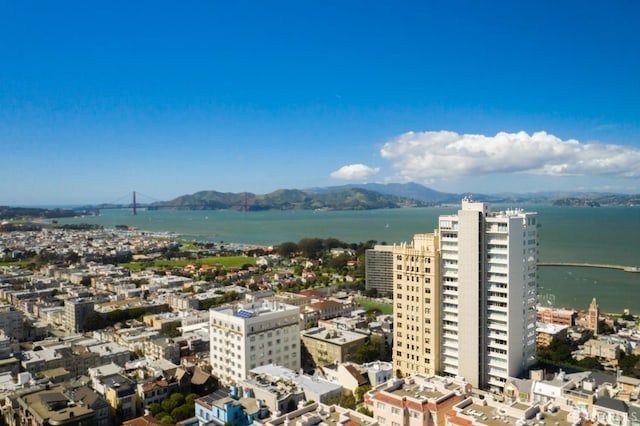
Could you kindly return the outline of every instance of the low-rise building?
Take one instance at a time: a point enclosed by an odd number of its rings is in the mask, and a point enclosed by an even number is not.
[[[84,404],[80,404],[74,399],[61,387],[47,387],[43,389],[20,391],[9,399],[15,402],[7,405],[5,413],[5,419],[9,425],[15,426],[20,425],[43,426],[55,425],[70,426],[79,426],[91,424],[95,421],[95,413],[92,408]]]
[[[552,323],[548,323],[538,322],[536,325],[536,334],[537,344],[538,348],[544,348],[548,346],[552,342],[554,338],[561,339],[563,342],[567,337],[567,333],[569,326],[565,325],[561,325]]]
[[[566,309],[562,309],[547,307],[543,307],[538,304],[536,311],[537,321],[548,324],[553,324],[562,325],[570,327],[574,325],[574,322],[577,315],[575,310]]]
[[[379,426],[378,422],[372,418],[358,412],[335,405],[328,405],[315,402],[300,407],[293,411],[279,416],[275,415],[266,422],[263,426],[280,426],[291,425],[308,426],[315,425],[338,426],[348,425],[349,426]]]
[[[174,363],[180,363],[180,346],[172,339],[165,337],[157,337],[144,341],[143,346],[144,356],[150,360],[155,360],[164,359]]]
[[[353,311],[359,308],[358,304],[352,300],[341,301],[332,299],[325,299],[320,301],[309,303],[302,307],[300,311],[300,324],[302,329],[305,329],[311,323],[316,323],[320,320],[330,319],[342,316],[350,316]]]
[[[144,324],[152,328],[160,331],[160,333],[165,333],[169,332],[172,328],[176,328],[181,325],[182,319],[181,317],[173,313],[169,312],[164,313],[143,315],[143,320]]]
[[[373,412],[373,416],[380,424],[417,425],[429,425],[444,426],[446,419],[445,414],[468,396],[471,390],[471,385],[461,379],[445,378],[437,376],[424,376],[415,374],[403,379],[393,379],[386,383],[374,388],[365,395],[365,404]]]
[[[368,378],[363,375],[361,370],[357,364],[351,363],[332,363],[319,368],[319,370],[325,379],[333,383],[338,384],[355,394],[358,387],[363,386],[369,383]]]
[[[254,421],[268,417],[269,412],[259,399],[246,395],[241,396],[232,390],[225,389],[221,389],[214,393],[197,399],[195,402],[195,414],[200,424],[207,425],[222,425],[230,423],[236,426],[246,426],[254,424]]]
[[[67,331],[75,333],[80,332],[85,330],[84,321],[90,314],[94,312],[95,303],[92,299],[84,298],[66,299],[64,306],[64,313],[63,326]]]
[[[112,418],[120,422],[134,418],[138,415],[138,408],[139,404],[136,389],[136,383],[132,380],[120,374],[105,376],[99,379],[100,384],[99,388],[104,390],[104,393],[102,394],[109,404]]]
[[[594,403],[593,421],[604,425],[627,426],[630,424],[629,411],[628,405],[623,401],[605,396],[601,396]]]
[[[595,357],[609,362],[616,365],[620,357],[621,352],[619,344],[604,338],[598,339],[591,339],[586,342],[585,343],[582,348],[584,356],[589,357]]]
[[[159,403],[168,398],[172,392],[172,388],[167,380],[161,379],[157,380],[153,379],[145,382],[138,383],[136,389],[138,396],[139,407],[137,412],[142,413],[147,409],[150,404]],[[174,390],[177,390],[177,386],[174,386]]]
[[[8,337],[20,341],[25,338],[25,333],[24,314],[13,306],[9,305],[0,305],[0,330]]]
[[[332,400],[340,398],[343,393],[343,386],[333,383],[319,377],[302,374],[284,367],[275,365],[265,365],[251,370],[251,376],[254,381],[260,382],[271,383],[280,381],[290,387],[290,389],[299,388],[304,394],[304,399],[308,401],[316,401],[326,403]],[[283,407],[279,406],[279,411]]]
[[[514,403],[510,402],[504,403],[495,399],[493,395],[479,395],[475,397],[469,397],[458,403],[446,415],[446,426],[494,426],[512,424],[520,426],[573,426],[580,423],[569,420],[569,412],[555,408],[542,412],[540,408],[549,408],[530,403],[520,402]]]
[[[342,363],[354,361],[354,356],[358,348],[366,344],[369,338],[367,335],[359,333],[322,327],[315,327],[301,332],[302,345],[304,345],[317,366],[322,366],[336,362]]]

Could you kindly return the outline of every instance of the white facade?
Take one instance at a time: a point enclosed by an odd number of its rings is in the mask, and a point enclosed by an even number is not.
[[[536,318],[538,241],[537,236],[537,214],[516,210],[492,212],[488,204],[475,202],[465,199],[457,215],[444,215],[439,218],[441,265],[441,327],[441,369],[443,374],[463,377],[475,387],[487,387],[502,389],[508,377],[515,377],[534,362],[536,350]]]
[[[256,303],[237,304],[210,310],[211,374],[219,378],[223,384],[245,380],[250,370],[260,366],[275,364],[297,371],[301,368],[300,346],[299,307],[271,301],[261,301]]]

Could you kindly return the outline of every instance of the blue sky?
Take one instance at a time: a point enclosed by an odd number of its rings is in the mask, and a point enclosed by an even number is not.
[[[133,190],[158,201],[201,190],[265,193],[281,188],[304,188],[362,182],[419,182],[439,191],[496,193],[506,191],[588,190],[640,193],[640,1],[447,2],[299,1],[203,2],[122,1],[0,2],[0,204],[17,205],[91,203],[119,201]]]

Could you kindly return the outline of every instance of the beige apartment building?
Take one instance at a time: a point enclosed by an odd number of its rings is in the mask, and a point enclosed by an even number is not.
[[[396,374],[404,376],[414,373],[433,374],[439,369],[440,357],[439,319],[440,315],[439,259],[438,242],[438,234],[416,234],[411,244],[405,243],[393,246],[394,327],[394,344],[393,357]]]

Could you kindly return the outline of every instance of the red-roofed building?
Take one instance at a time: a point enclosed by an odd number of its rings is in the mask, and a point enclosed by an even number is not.
[[[154,418],[150,415],[147,415],[139,417],[123,422],[123,426],[159,426],[164,424]]]
[[[309,322],[316,322],[320,320],[330,319],[342,316],[350,316],[352,312],[360,307],[356,302],[350,300],[348,301],[342,302],[330,299],[326,299],[318,302],[308,304],[301,309],[300,316],[302,328],[306,328]]]
[[[374,417],[380,424],[419,425],[425,425],[444,426],[446,421],[446,414],[458,403],[467,397],[471,390],[471,385],[460,379],[446,378],[435,376],[412,375],[404,379],[393,379],[388,382],[374,388],[365,395],[365,404],[374,413]]]
[[[139,412],[143,412],[150,404],[159,403],[165,399],[168,398],[171,392],[171,386],[166,380],[162,379],[144,383],[138,383],[137,386],[138,400],[140,404],[140,408]]]

